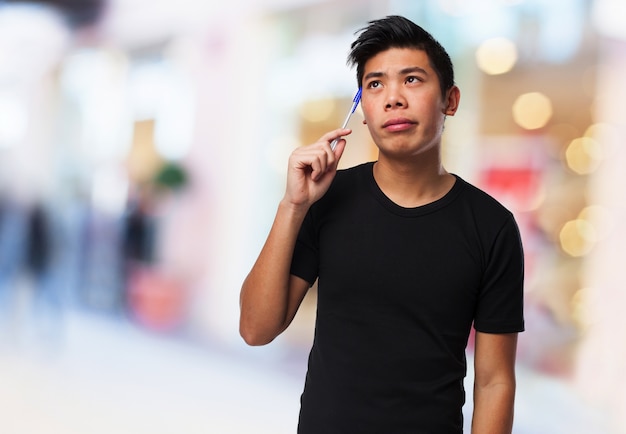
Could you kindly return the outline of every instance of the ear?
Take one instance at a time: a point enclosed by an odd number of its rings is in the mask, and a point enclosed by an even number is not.
[[[444,109],[441,111],[446,115],[453,116],[456,112],[459,106],[460,98],[460,89],[455,85],[448,90],[446,97],[446,99],[444,102]]]

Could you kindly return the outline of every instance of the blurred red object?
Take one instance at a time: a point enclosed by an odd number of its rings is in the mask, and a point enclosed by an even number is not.
[[[517,167],[498,167],[494,166],[485,169],[482,173],[481,185],[490,194],[518,210],[525,210],[532,209],[540,189],[541,174],[536,168],[523,166]]]
[[[180,326],[185,319],[187,295],[184,286],[180,281],[164,272],[155,268],[139,265],[132,268],[128,283],[128,301],[132,316],[141,324],[153,330],[160,331],[170,331]]]

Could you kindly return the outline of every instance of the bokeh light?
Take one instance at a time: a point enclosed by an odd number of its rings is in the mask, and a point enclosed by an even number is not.
[[[517,48],[514,42],[506,38],[499,37],[486,40],[476,49],[476,59],[478,67],[484,72],[490,75],[497,75],[507,73],[515,66],[518,57]]]
[[[595,171],[600,165],[603,159],[603,154],[601,145],[594,139],[587,137],[582,137],[573,140],[567,148],[565,154],[567,166],[576,173],[582,175],[586,175]]]
[[[606,239],[610,235],[614,228],[615,224],[615,216],[610,210],[603,206],[597,205],[588,205],[579,214],[578,218],[587,221],[593,226],[595,234],[598,240]]]
[[[553,111],[552,103],[548,97],[542,93],[538,92],[533,92],[520,95],[515,101],[512,107],[514,121],[520,126],[525,129],[532,130],[544,127],[552,117]]]
[[[575,257],[585,256],[592,248],[597,238],[596,231],[592,224],[585,220],[581,219],[577,219],[565,223],[560,232],[559,236],[561,247],[566,254]]]
[[[309,100],[302,104],[300,111],[301,116],[307,121],[312,123],[321,122],[330,118],[336,106],[334,98],[320,98],[313,100]]]

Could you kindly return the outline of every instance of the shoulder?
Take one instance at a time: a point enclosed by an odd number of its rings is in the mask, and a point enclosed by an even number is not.
[[[338,183],[353,180],[360,180],[365,179],[371,176],[372,170],[373,162],[367,162],[354,166],[338,170],[335,179],[334,183]]]
[[[311,210],[313,214],[317,215],[324,214],[331,211],[336,212],[348,203],[360,198],[370,190],[369,181],[372,177],[372,163],[364,163],[355,166],[338,170],[334,179],[328,191],[313,205]]]
[[[505,219],[511,218],[513,215],[509,209],[498,200],[491,195],[480,188],[466,181],[457,175],[456,175],[459,191],[459,195],[464,205],[474,209],[482,215],[490,215]]]
[[[459,223],[476,233],[488,246],[503,236],[519,239],[519,228],[513,212],[491,195],[483,190],[457,176],[457,180],[459,191],[454,209],[457,219],[462,219]]]
[[[362,188],[367,185],[372,176],[372,163],[368,162],[351,167],[338,170],[326,196],[331,197],[336,195],[353,194],[357,188]]]

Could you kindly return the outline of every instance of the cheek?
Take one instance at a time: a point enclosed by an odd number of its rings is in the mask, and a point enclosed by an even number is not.
[[[372,121],[373,117],[373,111],[371,103],[369,104],[362,101],[361,102],[361,110],[363,114],[364,119],[368,124]]]

